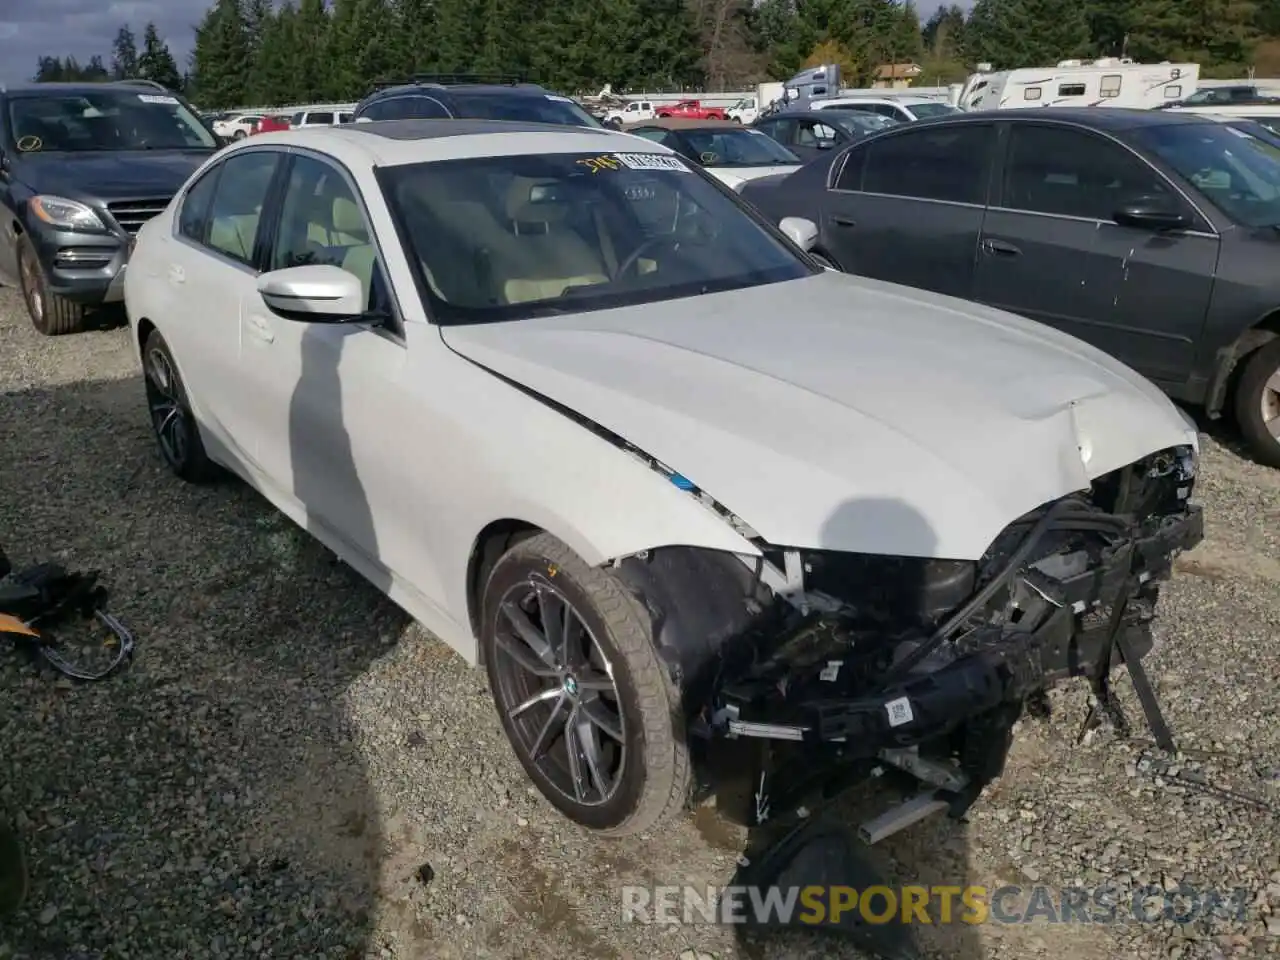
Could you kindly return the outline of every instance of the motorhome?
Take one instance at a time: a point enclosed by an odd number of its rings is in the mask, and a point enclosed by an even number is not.
[[[1065,60],[1052,67],[1018,69],[992,72],[979,65],[979,72],[970,76],[962,88],[957,104],[964,111],[1062,106],[1104,106],[1145,109],[1180,100],[1194,92],[1199,78],[1199,65],[1190,63],[1139,64],[1127,58],[1106,58],[1092,61]]]

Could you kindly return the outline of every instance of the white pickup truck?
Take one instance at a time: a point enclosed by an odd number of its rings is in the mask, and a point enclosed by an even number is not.
[[[653,104],[648,101],[629,101],[624,107],[611,109],[606,113],[604,118],[606,123],[615,123],[619,122],[626,124],[655,119],[655,110]]]

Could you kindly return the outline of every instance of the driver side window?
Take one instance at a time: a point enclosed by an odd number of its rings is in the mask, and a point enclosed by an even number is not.
[[[1007,156],[1001,205],[1012,209],[1110,222],[1120,206],[1128,199],[1138,196],[1173,197],[1172,191],[1156,171],[1120,146],[1095,135],[1061,127],[1016,124],[1012,127]]]
[[[294,156],[283,198],[279,223],[269,262],[270,270],[315,264],[337,266],[361,279],[366,309],[375,309],[379,284],[374,282],[380,271],[372,236],[362,207],[344,176],[335,167],[309,156]],[[387,299],[384,285],[380,297]]]

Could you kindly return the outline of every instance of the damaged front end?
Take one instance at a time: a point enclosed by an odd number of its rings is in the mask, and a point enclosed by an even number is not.
[[[694,731],[706,738],[756,739],[762,748],[755,821],[796,808],[812,790],[862,778],[889,766],[911,775],[926,788],[918,797],[863,826],[862,838],[872,843],[939,809],[960,818],[1003,768],[1015,720],[1050,687],[1070,677],[1088,677],[1099,705],[1122,723],[1106,683],[1113,664],[1125,663],[1159,742],[1169,738],[1140,662],[1152,647],[1151,629],[1160,583],[1171,575],[1173,556],[1203,539],[1202,510],[1189,502],[1195,471],[1194,450],[1184,447],[1162,451],[1097,480],[1089,491],[1053,501],[1010,524],[978,562],[892,558],[763,547],[766,558],[732,584],[709,558],[675,560],[655,555],[623,562],[619,570],[645,600],[656,622],[660,644],[685,695],[685,712]]]

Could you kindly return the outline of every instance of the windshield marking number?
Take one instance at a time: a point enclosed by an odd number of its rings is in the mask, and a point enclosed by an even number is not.
[[[576,163],[586,167],[594,174],[601,172],[603,170],[616,170],[620,169],[620,162],[612,156],[606,155],[601,156],[577,160]]]
[[[673,155],[642,153],[620,153],[576,160],[576,164],[587,167],[594,175],[603,171],[617,171],[623,169],[636,170],[690,172],[688,166],[679,158]]]
[[[677,156],[665,154],[639,153],[620,153],[614,155],[623,165],[633,170],[654,170],[661,171],[690,172],[689,167]]]
[[[141,102],[148,103],[172,105],[177,105],[179,101],[175,97],[162,95],[153,95],[141,94],[137,96]]]

